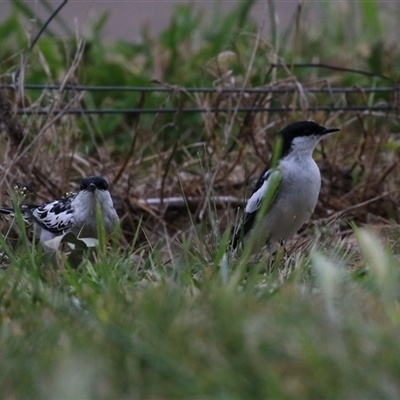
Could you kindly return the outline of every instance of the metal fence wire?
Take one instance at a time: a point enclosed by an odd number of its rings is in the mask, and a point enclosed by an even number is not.
[[[10,84],[1,84],[0,89],[15,90],[75,92],[135,92],[140,94],[163,93],[167,94],[171,97],[198,94],[232,97],[236,98],[236,105],[227,106],[224,102],[214,102],[218,105],[208,106],[187,107],[117,108],[86,108],[82,105],[78,108],[69,108],[55,109],[51,107],[46,108],[34,106],[16,109],[18,115],[72,114],[76,115],[87,114],[137,114],[182,113],[248,112],[286,112],[301,111],[316,112],[320,111],[327,112],[392,112],[400,108],[400,86],[370,87],[313,87],[309,88],[296,84],[255,88],[236,88],[230,87],[226,88],[165,86],[144,87],[126,86],[107,86],[40,84],[25,84],[22,88],[18,85]],[[275,105],[277,96],[291,95],[297,95],[296,100],[290,99],[286,101],[287,105]],[[313,105],[309,103],[316,103],[316,95],[322,95],[326,98],[324,102],[329,104]],[[357,96],[357,105],[353,98],[352,105],[348,99],[348,95]],[[248,105],[249,101],[246,101],[246,96],[253,98],[252,105]],[[373,102],[374,95],[380,95],[379,99]]]
[[[17,115],[74,114],[78,115],[87,114],[100,114],[187,113],[236,112],[281,112],[304,111],[315,112],[319,111],[328,112],[392,112],[399,109],[399,86],[361,88],[363,87],[328,87],[328,81],[322,88],[308,88],[298,82],[280,82],[261,88],[200,88],[171,86],[143,87],[66,85],[50,85],[28,84],[24,83],[24,75],[25,63],[35,45],[50,23],[70,0],[63,0],[51,13],[31,41],[30,45],[23,54],[20,65],[12,75],[13,84],[0,84],[0,89],[16,90],[22,99],[24,90],[88,92],[137,92],[141,94],[159,92],[167,93],[171,97],[177,94],[209,94],[238,96],[233,105],[218,101],[207,103],[207,108],[196,103],[196,107],[168,107],[144,108],[140,107],[125,109],[112,108],[94,109],[86,108],[80,101],[77,108],[67,106],[61,109],[56,109],[51,105],[45,109],[35,104],[25,108],[16,108]],[[395,85],[395,81],[391,77],[373,72],[322,63],[290,63],[290,69],[315,68],[346,72],[368,77],[378,78],[389,84]],[[313,99],[308,99],[307,95],[316,95],[321,94],[330,96],[328,104],[315,105]],[[298,98],[281,101],[277,104],[273,103],[274,95],[285,95],[290,93],[297,94]],[[356,104],[350,104],[345,97],[350,94],[360,95]],[[270,64],[270,71],[275,68],[288,68],[285,63]],[[255,97],[250,105],[245,101],[244,96],[251,96]],[[381,98],[374,102],[374,96],[379,94]]]

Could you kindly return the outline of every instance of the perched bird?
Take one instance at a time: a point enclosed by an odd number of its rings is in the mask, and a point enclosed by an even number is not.
[[[20,211],[25,222],[34,225],[35,232],[43,243],[67,232],[71,232],[82,237],[97,237],[97,220],[96,209],[98,204],[102,215],[106,233],[109,234],[115,227],[118,223],[119,219],[113,204],[106,180],[99,176],[91,176],[82,180],[79,192],[65,198],[46,203],[40,206],[32,205],[22,205]],[[13,208],[4,207],[0,209],[0,213],[14,217],[15,213]],[[51,250],[45,245],[46,250]]]
[[[314,149],[322,138],[326,135],[341,130],[337,128],[327,128],[311,121],[300,121],[289,125],[280,132],[280,144],[277,164],[275,168],[267,167],[258,179],[252,194],[247,203],[243,217],[239,224],[235,227],[230,245],[232,249],[236,249],[241,242],[251,236],[255,242],[255,247],[260,248],[266,244],[284,241],[292,237],[309,218],[312,214],[317,203],[321,185],[320,171],[312,156]],[[271,192],[271,186],[275,187],[275,193],[272,193],[272,200],[264,215],[260,217],[259,224],[255,225],[256,217],[266,195]]]

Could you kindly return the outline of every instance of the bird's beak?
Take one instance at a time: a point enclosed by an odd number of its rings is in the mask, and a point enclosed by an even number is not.
[[[88,191],[93,192],[97,189],[96,185],[94,183],[90,183],[87,189]]]
[[[340,129],[338,128],[325,128],[324,132],[322,133],[325,135],[335,132],[340,131]]]

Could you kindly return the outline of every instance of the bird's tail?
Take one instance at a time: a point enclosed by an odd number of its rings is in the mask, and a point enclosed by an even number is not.
[[[22,216],[23,219],[26,224],[32,224],[32,219],[31,208],[29,207],[24,207],[20,209]],[[16,214],[14,208],[10,207],[1,207],[0,210],[0,214],[2,214],[7,218],[5,219],[14,218]]]
[[[229,243],[228,241],[228,250],[229,252],[233,252],[237,250],[240,244],[242,244],[243,246],[244,234],[243,229],[241,224],[237,227],[233,227],[231,231]]]

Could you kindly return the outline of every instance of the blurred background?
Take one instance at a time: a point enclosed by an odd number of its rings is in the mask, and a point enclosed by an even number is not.
[[[134,0],[126,1],[95,1],[75,0],[67,3],[58,19],[63,21],[62,25],[54,24],[55,32],[62,35],[68,35],[76,29],[81,32],[88,34],[90,30],[90,26],[101,17],[108,17],[102,32],[102,37],[107,40],[122,39],[128,41],[139,41],[144,29],[156,36],[167,27],[176,7],[180,5],[190,5],[195,14],[201,15],[208,22],[221,12],[225,14],[229,12],[239,4],[239,0],[178,1],[148,0],[138,1]],[[358,2],[354,2],[335,0],[329,2],[319,1],[301,1],[297,0],[275,1],[258,0],[254,2],[249,16],[259,22],[265,20],[266,29],[269,29],[271,16],[267,16],[273,9],[275,13],[275,22],[282,30],[287,29],[289,23],[293,20],[293,16],[299,5],[303,8],[314,23],[322,22],[327,24],[332,23],[326,16],[324,9],[335,7],[345,10],[358,7]],[[2,0],[0,21],[5,20],[13,8],[12,3],[23,9],[27,4],[35,17],[46,18],[49,14],[49,10],[58,6],[62,1],[42,1],[38,0],[29,2],[8,0]],[[389,15],[395,18],[400,9],[400,2],[389,0],[381,0],[376,2],[382,7],[382,14],[386,14],[385,20]],[[353,25],[361,21],[347,21],[348,25]],[[396,30],[392,30],[391,36],[396,37]]]
[[[56,32],[60,34],[68,34],[76,28],[80,31],[88,33],[88,27],[102,16],[107,16],[107,21],[102,32],[103,38],[107,40],[123,39],[129,41],[137,41],[141,39],[141,31],[147,30],[156,36],[167,27],[177,5],[190,5],[193,9],[195,14],[203,15],[204,19],[210,21],[215,13],[231,11],[240,1],[223,0],[215,1],[155,1],[151,0],[138,1],[134,0],[126,1],[93,1],[77,0],[69,1],[63,9],[62,14],[59,18],[63,19],[65,23],[61,26],[56,26]],[[278,1],[275,5],[276,14],[281,27],[286,27],[298,5],[298,1]],[[26,3],[37,17],[44,18],[48,15],[50,7],[55,7],[63,2],[28,1],[28,2],[20,2],[21,7]],[[268,1],[256,1],[251,12],[251,17],[261,21],[268,6]],[[12,0],[3,0],[2,5],[2,11],[0,17],[0,21],[5,19],[12,9]]]

